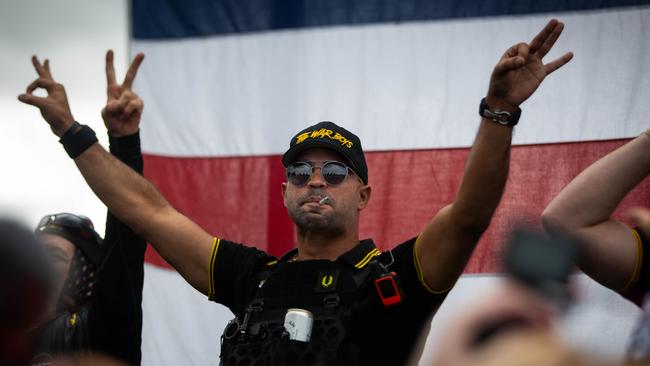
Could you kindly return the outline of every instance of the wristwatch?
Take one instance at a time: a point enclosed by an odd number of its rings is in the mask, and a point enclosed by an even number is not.
[[[479,115],[485,118],[493,121],[498,124],[506,126],[514,126],[517,124],[521,114],[521,109],[519,108],[513,113],[508,112],[500,110],[491,111],[488,106],[485,97],[481,101],[479,109]]]

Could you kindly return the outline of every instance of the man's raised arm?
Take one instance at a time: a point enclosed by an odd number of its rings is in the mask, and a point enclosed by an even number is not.
[[[417,239],[416,249],[425,281],[431,291],[443,292],[451,288],[462,272],[479,239],[488,226],[501,198],[508,175],[509,159],[512,134],[512,123],[518,117],[518,106],[534,93],[546,76],[569,62],[573,55],[569,52],[549,63],[543,64],[542,59],[550,50],[563,30],[563,23],[553,19],[545,27],[530,43],[518,43],[507,50],[493,70],[487,95],[482,106],[482,120],[467,162],[462,180],[454,202],[439,211]]]
[[[575,236],[581,245],[584,258],[580,264],[581,269],[588,275],[607,287],[623,293],[633,282],[634,273],[638,267],[637,254],[639,242],[629,227],[619,221],[612,219],[611,215],[626,195],[650,173],[650,132],[646,132],[597,161],[578,175],[549,203],[542,216],[542,221],[546,230],[552,234],[559,232]]]
[[[59,136],[69,155],[74,158],[76,165],[95,194],[104,202],[111,212],[154,246],[159,253],[194,287],[206,295],[208,291],[208,267],[213,238],[196,224],[175,210],[152,184],[119,161],[98,144],[94,134],[88,127],[76,124],[69,107],[64,87],[53,80],[47,59],[42,65],[34,55],[32,62],[39,77],[27,87],[26,92],[18,97],[19,101],[38,107],[55,135]],[[123,83],[119,86],[115,81],[115,73],[113,69],[113,54],[109,51],[106,58],[106,70],[108,85],[108,102],[102,113],[105,119],[113,114],[122,116],[121,121],[127,126],[138,122],[142,109],[142,101],[131,89],[138,68],[145,55],[138,54],[129,68]],[[38,97],[32,94],[38,88],[46,89],[48,97]]]

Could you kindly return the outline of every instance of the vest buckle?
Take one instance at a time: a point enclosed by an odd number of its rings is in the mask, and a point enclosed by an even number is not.
[[[336,294],[329,294],[324,297],[323,302],[325,307],[337,307],[340,303],[340,297]]]

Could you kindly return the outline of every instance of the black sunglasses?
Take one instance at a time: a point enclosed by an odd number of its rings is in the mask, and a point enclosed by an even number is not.
[[[35,232],[42,231],[51,226],[64,228],[78,233],[83,237],[91,238],[97,235],[94,229],[94,225],[90,219],[84,216],[81,216],[68,213],[58,213],[60,214],[47,215],[40,220]]]
[[[352,169],[343,163],[336,161],[308,162],[299,161],[289,165],[286,169],[286,173],[287,181],[296,186],[303,186],[309,181],[313,174],[315,168],[321,169],[321,174],[326,182],[331,185],[338,185],[345,181],[349,170],[356,175],[356,173]],[[320,165],[315,165],[315,163],[320,163]]]

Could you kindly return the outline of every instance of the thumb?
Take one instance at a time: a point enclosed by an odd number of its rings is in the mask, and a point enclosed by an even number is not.
[[[26,104],[32,105],[41,108],[45,107],[46,103],[47,103],[47,99],[42,97],[38,97],[31,94],[21,94],[18,96],[18,100]]]
[[[512,57],[504,59],[496,65],[495,69],[495,73],[500,74],[504,74],[510,71],[518,68],[524,65],[525,61],[523,57],[519,56],[514,56],[516,57]]]
[[[524,65],[525,61],[529,54],[529,46],[525,43],[521,42],[509,48],[495,68],[495,73],[502,74],[520,67]]]
[[[114,114],[122,111],[127,103],[128,103],[128,101],[121,98],[122,99],[109,101],[104,108],[108,114]]]

